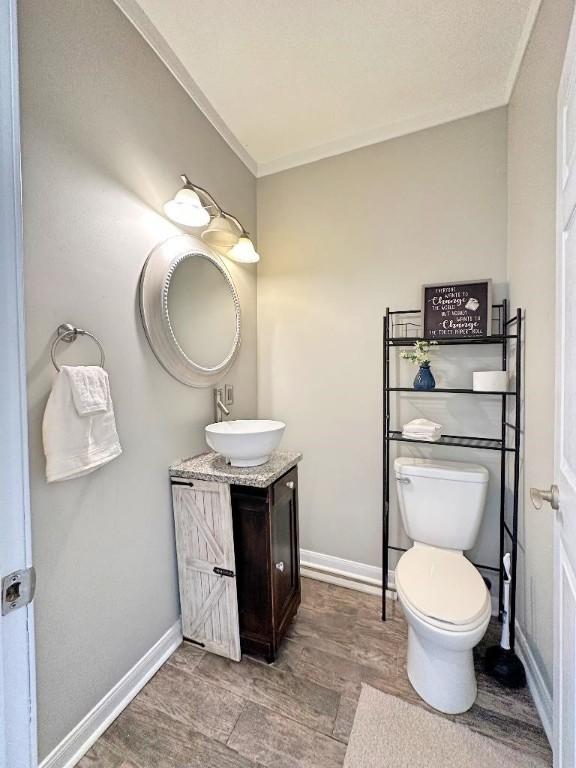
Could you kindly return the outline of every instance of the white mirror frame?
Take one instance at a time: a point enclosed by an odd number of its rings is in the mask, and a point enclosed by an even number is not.
[[[165,370],[183,384],[193,387],[210,387],[219,381],[231,367],[238,353],[241,341],[241,319],[239,298],[230,274],[219,257],[199,239],[188,235],[177,235],[157,245],[150,253],[143,267],[140,280],[140,309],[145,332],[150,345],[156,357]],[[181,348],[173,332],[168,311],[168,295],[171,279],[177,267],[184,259],[197,256],[206,259],[219,269],[229,287],[235,308],[235,334],[231,350],[223,361],[214,367],[205,367],[190,359]]]

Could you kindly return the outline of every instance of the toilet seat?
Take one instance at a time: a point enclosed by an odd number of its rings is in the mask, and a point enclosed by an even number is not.
[[[401,556],[396,569],[396,585],[400,598],[422,621],[447,631],[458,632],[469,631],[482,624],[490,614],[491,609],[489,592],[481,576],[474,566],[460,552],[436,548],[421,544],[416,544]]]

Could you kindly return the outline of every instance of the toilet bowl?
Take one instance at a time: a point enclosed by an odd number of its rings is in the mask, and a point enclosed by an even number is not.
[[[485,502],[488,478],[487,470],[479,465],[406,458],[402,457],[395,460],[395,470],[400,507],[406,532],[415,543],[399,560],[395,576],[397,593],[409,626],[407,658],[407,673],[413,687],[429,705],[445,713],[454,714],[464,712],[472,706],[478,693],[473,661],[473,649],[485,634],[491,615],[490,595],[480,574],[462,552],[473,546],[481,521]]]
[[[443,550],[417,543],[401,557],[396,570],[396,588],[409,626],[407,668],[408,677],[415,690],[429,705],[442,712],[452,714],[461,713],[470,708],[476,699],[477,687],[473,659],[473,649],[485,634],[491,615],[490,595],[481,576],[463,554],[449,550]]]

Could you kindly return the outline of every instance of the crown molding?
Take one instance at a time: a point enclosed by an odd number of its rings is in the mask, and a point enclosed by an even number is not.
[[[541,6],[541,0],[532,0],[527,13],[508,75],[505,92],[506,96],[506,104],[510,101],[523,59]]]
[[[114,0],[115,3],[155,52],[200,110],[253,175],[260,178],[392,139],[438,126],[506,105],[510,99],[518,74],[541,4],[541,0],[531,1],[506,81],[492,93],[464,99],[447,107],[397,123],[383,126],[319,145],[268,161],[259,163],[250,155],[213,106],[185,67],[136,0]]]
[[[463,100],[458,104],[427,114],[351,136],[332,142],[320,145],[267,162],[258,164],[257,177],[263,177],[369,146],[375,144],[438,126],[504,106],[509,102],[503,90],[490,97],[482,96],[477,98]]]
[[[136,0],[113,0],[117,6],[150,46],[200,110],[253,175],[257,175],[257,163],[241,144],[215,109],[164,38],[157,29],[148,16],[142,9]]]

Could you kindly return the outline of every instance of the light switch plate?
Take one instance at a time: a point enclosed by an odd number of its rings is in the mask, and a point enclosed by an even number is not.
[[[225,397],[224,404],[227,406],[233,405],[234,401],[234,390],[233,385],[226,384],[224,387],[225,393]]]

